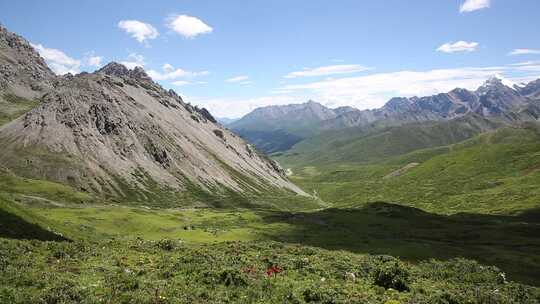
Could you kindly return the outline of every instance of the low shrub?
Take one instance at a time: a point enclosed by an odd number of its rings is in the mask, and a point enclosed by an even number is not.
[[[156,245],[159,249],[167,251],[170,251],[175,249],[177,244],[176,243],[175,241],[168,239],[162,239],[157,242]]]
[[[391,288],[400,291],[409,291],[409,279],[410,275],[408,270],[404,264],[397,259],[391,257],[385,256],[381,256],[378,262],[372,275],[375,285],[383,287],[387,289]]]

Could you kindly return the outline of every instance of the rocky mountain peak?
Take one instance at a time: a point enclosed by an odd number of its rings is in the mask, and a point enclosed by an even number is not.
[[[151,78],[147,74],[142,67],[137,66],[133,69],[128,69],[125,65],[115,62],[111,62],[106,65],[97,71],[96,73],[100,73],[112,76],[121,77],[126,77],[138,79],[140,80],[151,81]]]
[[[503,85],[503,83],[502,79],[496,76],[497,75],[492,75],[494,76],[490,76],[485,82],[484,85],[486,86],[490,86]]]
[[[483,85],[478,88],[477,92],[481,94],[483,93],[487,93],[488,91],[505,90],[513,90],[512,88],[512,84],[509,82],[496,76],[491,76],[485,81]]]
[[[101,73],[113,76],[119,76],[117,77],[126,76],[129,74],[129,69],[125,66],[119,63],[115,62],[111,62],[106,65],[97,71],[97,73]]]
[[[148,75],[142,67],[137,66],[132,70],[130,70],[130,75],[131,77],[139,79],[148,81],[152,81],[151,77],[148,76]]]
[[[399,110],[404,108],[408,108],[411,104],[412,103],[410,99],[403,97],[394,97],[389,100],[384,106],[384,108],[392,110]]]

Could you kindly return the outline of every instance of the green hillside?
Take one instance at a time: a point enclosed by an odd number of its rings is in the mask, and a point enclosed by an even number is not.
[[[389,159],[368,164],[323,164],[319,166],[299,166],[292,168],[295,173],[292,179],[309,192],[315,192],[325,201],[333,203],[338,206],[353,206],[374,201],[396,202],[434,212],[450,214],[462,212],[489,213],[514,213],[537,207],[540,194],[540,133],[537,125],[531,124],[522,128],[504,128],[483,134],[457,144],[416,151]],[[372,152],[378,148],[366,147]]]
[[[291,149],[276,157],[285,166],[294,167],[312,165],[351,163],[368,163],[385,160],[390,157],[400,155],[420,149],[452,144],[472,137],[485,131],[497,128],[499,124],[475,115],[469,115],[454,120],[439,122],[433,122],[413,123],[401,126],[386,127],[350,128],[326,132],[298,143]]]

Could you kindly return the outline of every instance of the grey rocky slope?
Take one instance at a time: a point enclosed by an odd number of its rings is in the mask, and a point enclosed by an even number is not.
[[[0,144],[3,148],[0,157],[0,167],[26,177],[50,180],[68,184],[82,190],[101,195],[140,200],[150,196],[171,192],[173,197],[216,195],[235,193],[255,195],[267,193],[304,193],[287,179],[277,163],[260,154],[238,136],[219,125],[206,109],[200,109],[184,102],[173,90],[167,91],[157,84],[140,67],[130,70],[120,64],[112,63],[93,73],[85,73],[55,77],[30,45],[18,36],[3,31],[3,42],[8,41],[2,50],[2,59],[18,53],[16,68],[6,77],[10,93],[38,99],[39,105],[20,117],[0,127]],[[28,91],[18,91],[20,87],[29,88],[37,93],[25,95]]]

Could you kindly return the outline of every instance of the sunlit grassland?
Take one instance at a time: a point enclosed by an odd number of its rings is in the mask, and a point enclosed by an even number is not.
[[[356,206],[375,201],[393,202],[437,213],[450,214],[469,212],[483,214],[515,214],[540,206],[540,137],[535,130],[527,129],[505,128],[453,145],[420,150],[384,161],[370,164],[346,163],[336,163],[293,167],[291,179],[310,193],[317,193],[321,199],[337,206],[347,207]],[[387,177],[393,172],[413,162],[419,164],[397,176]]]

